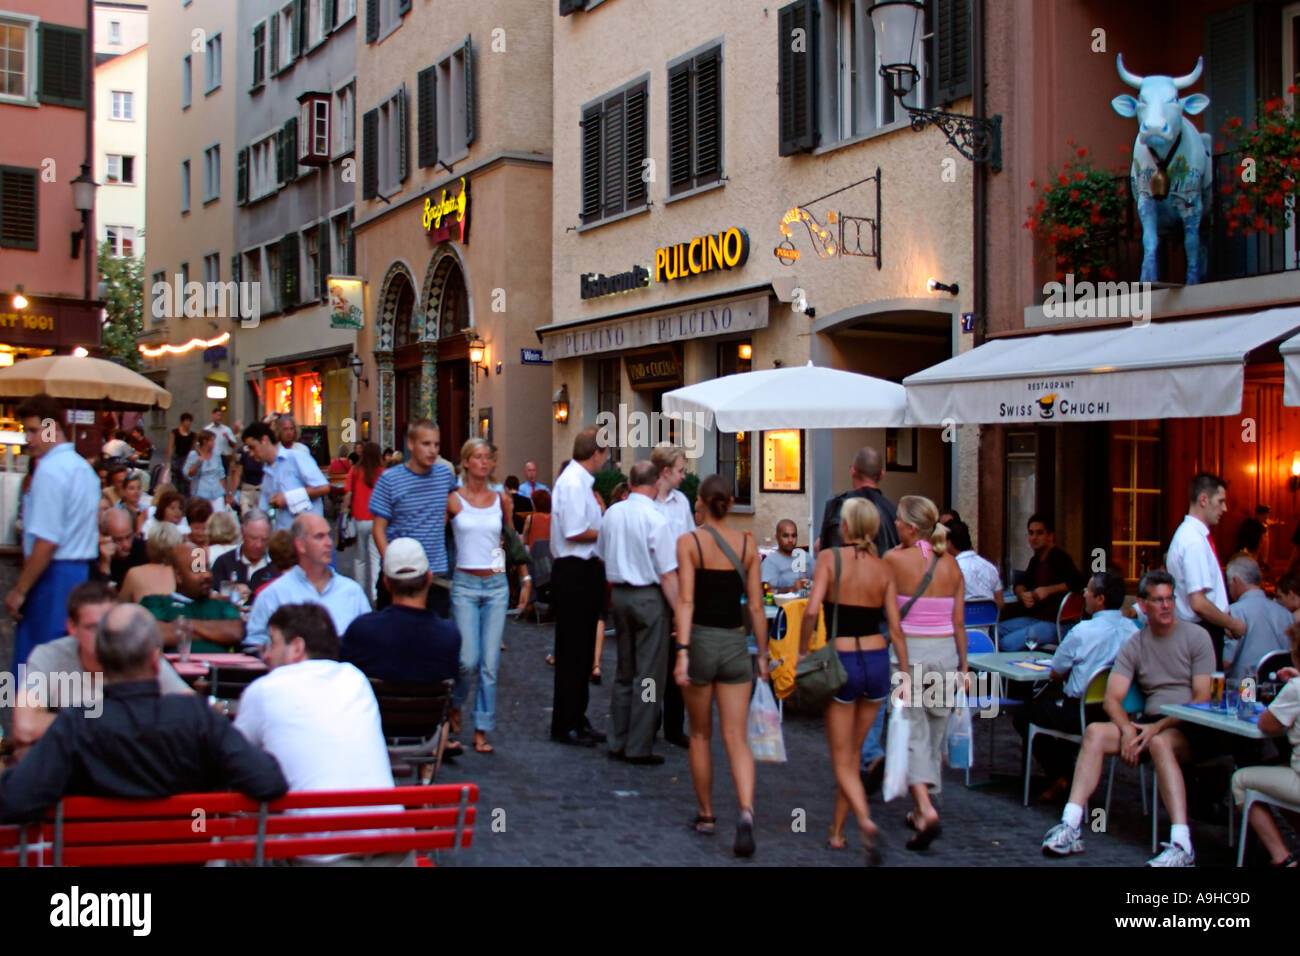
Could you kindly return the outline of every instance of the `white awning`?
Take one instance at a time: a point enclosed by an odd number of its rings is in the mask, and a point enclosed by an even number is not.
[[[1284,368],[1284,387],[1283,404],[1289,406],[1300,406],[1300,334],[1280,343],[1279,350],[1282,356]]]
[[[1241,413],[1245,359],[1252,350],[1300,331],[1300,306],[1257,313],[1065,333],[1051,333],[994,340],[904,379],[907,392],[909,422],[920,425],[1034,422],[1057,422],[1214,417]]]

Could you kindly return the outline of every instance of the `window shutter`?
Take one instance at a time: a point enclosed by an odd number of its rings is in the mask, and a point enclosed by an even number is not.
[[[272,14],[270,18],[270,28],[269,32],[270,38],[269,44],[270,60],[270,74],[274,75],[279,72],[280,67],[279,62],[279,15],[278,11]]]
[[[403,16],[411,10],[411,0],[397,0],[397,13],[399,17]]]
[[[299,243],[297,233],[288,233],[281,239],[279,248],[282,284],[281,293],[282,308],[287,309],[300,304],[299,273]]]
[[[625,101],[622,93],[605,101],[605,106],[602,118],[602,162],[601,175],[603,191],[601,215],[608,216],[622,212],[625,207],[625,190],[624,171],[625,143],[624,139]]]
[[[1204,90],[1211,100],[1202,127],[1215,138],[1220,137],[1220,131],[1230,117],[1239,116],[1248,128],[1256,116],[1257,82],[1254,11],[1253,4],[1247,3],[1220,12],[1206,15],[1204,48],[1206,55],[1206,68],[1203,75]]]
[[[298,175],[298,117],[293,117],[284,124],[283,131],[283,136],[285,148],[284,165],[284,181],[289,182],[295,181]]]
[[[352,229],[354,211],[350,209],[347,213],[346,220],[346,261],[345,266],[346,274],[351,275],[356,275],[356,249],[355,240]]]
[[[409,139],[407,117],[407,91],[404,83],[396,98],[398,133],[398,182],[404,182],[409,177]]]
[[[932,67],[934,103],[947,103],[972,94],[972,25],[970,0],[931,0],[931,16],[929,24],[934,33],[935,62]]]
[[[363,114],[362,131],[362,149],[363,169],[362,198],[367,199],[374,198],[378,191],[378,109],[373,109]]]
[[[287,180],[287,176],[285,163],[286,155],[285,130],[282,127],[275,132],[274,136],[276,155],[276,174],[277,184],[283,185]]]
[[[816,31],[817,8],[814,0],[797,0],[778,11],[779,129],[779,154],[784,156],[813,149],[818,141],[816,118]],[[801,30],[803,34],[796,36],[796,30]]]
[[[329,35],[334,29],[337,16],[337,0],[322,0],[324,7],[324,12],[323,35]]]
[[[38,170],[10,167],[0,167],[0,247],[34,250],[38,249]]]
[[[295,11],[295,29],[299,39],[299,55],[305,55],[310,47],[309,20],[310,12],[307,0],[296,0]]]
[[[674,193],[691,187],[692,124],[691,93],[691,62],[687,61],[671,69],[668,78],[668,138],[669,192]]]
[[[581,217],[585,223],[599,218],[601,214],[601,145],[602,111],[598,105],[588,109],[584,114],[581,124],[582,134],[582,157],[581,168],[582,190],[582,208]]]
[[[318,225],[317,236],[318,262],[318,298],[325,300],[328,296],[328,286],[327,277],[331,270],[330,230],[328,221],[323,221]]]
[[[586,0],[559,0],[559,16],[566,16],[572,13],[583,10]]]
[[[366,6],[365,42],[372,43],[378,39],[379,29],[379,6],[380,0],[365,0]]]
[[[476,136],[476,121],[475,110],[476,102],[474,84],[474,73],[471,38],[467,35],[463,47],[465,101],[465,123],[466,135],[465,144],[467,148],[473,143]]]
[[[86,108],[85,91],[86,74],[85,61],[86,34],[84,30],[41,22],[38,26],[38,54],[39,80],[38,99],[41,103],[82,109]]]
[[[437,165],[437,131],[436,88],[437,66],[432,66],[420,71],[417,75],[417,118],[418,166],[422,168]]]
[[[242,280],[242,255],[236,250],[231,257],[231,279],[236,285],[236,305],[240,303],[238,285]]]
[[[718,181],[722,171],[722,97],[721,48],[717,47],[698,57],[695,66],[695,158],[694,185]]]
[[[643,178],[644,164],[647,153],[648,132],[647,123],[647,89],[643,86],[627,91],[625,116],[626,128],[626,178],[627,208],[631,209],[646,204],[648,186]]]
[[[305,5],[304,0],[294,0],[292,7],[292,21],[290,25],[290,62],[297,59],[305,51],[305,46],[302,41],[304,35],[302,30],[304,17],[302,15]]]
[[[249,148],[245,147],[238,150],[236,168],[236,203],[242,205],[248,201],[249,191]]]

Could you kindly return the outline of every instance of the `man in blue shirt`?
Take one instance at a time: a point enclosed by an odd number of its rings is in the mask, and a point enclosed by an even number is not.
[[[272,615],[281,605],[311,603],[323,606],[329,613],[337,633],[343,633],[357,617],[370,611],[370,602],[361,586],[351,579],[338,574],[332,569],[333,543],[328,522],[317,514],[301,514],[292,521],[292,532],[299,563],[272,582],[256,596],[250,615],[244,643],[264,647],[270,640],[266,625]]]
[[[538,468],[535,461],[530,460],[525,463],[524,469],[525,481],[519,485],[519,493],[530,499],[537,490],[550,490],[546,484],[537,481]]]
[[[369,509],[373,516],[372,534],[382,561],[390,540],[402,537],[415,538],[423,547],[433,575],[447,576],[449,568],[446,547],[446,510],[448,494],[455,486],[455,477],[450,469],[437,463],[440,444],[440,429],[431,420],[424,419],[413,422],[407,429],[407,457],[401,465],[385,470],[379,475],[370,498]],[[434,586],[429,589],[426,605],[444,618],[450,614],[449,593],[444,587]],[[391,604],[391,596],[381,582],[376,607],[383,608]]]
[[[1230,596],[1233,601],[1228,612],[1230,616],[1246,623],[1246,636],[1238,640],[1230,636],[1224,641],[1223,664],[1230,687],[1245,677],[1253,677],[1261,659],[1269,653],[1289,650],[1290,644],[1287,629],[1294,622],[1291,613],[1279,603],[1269,598],[1262,588],[1261,570],[1255,560],[1244,554],[1231,559],[1225,571]]]
[[[454,622],[438,616],[426,607],[426,595],[432,584],[432,575],[422,546],[412,538],[397,538],[390,542],[383,561],[383,577],[394,602],[389,607],[357,617],[342,638],[340,660],[354,665],[369,677],[382,680],[433,683],[458,677],[461,636]]]
[[[98,508],[101,491],[97,474],[66,438],[63,423],[65,413],[56,399],[42,394],[23,401],[18,410],[34,470],[28,490],[22,497],[23,565],[17,582],[4,598],[4,608],[16,621],[13,673],[35,646],[64,636],[64,611],[71,590],[88,579],[91,563],[99,558]]]
[[[273,530],[288,530],[295,516],[309,511],[323,518],[323,499],[330,491],[329,483],[308,452],[300,450],[300,446],[289,447],[279,444],[271,427],[258,421],[245,427],[241,437],[245,446],[264,466],[260,494],[259,508],[265,512],[274,509]]]
[[[1122,646],[1140,628],[1121,613],[1125,595],[1125,580],[1112,570],[1093,575],[1085,591],[1085,607],[1091,617],[1070,629],[1052,658],[1050,687],[1014,713],[1013,723],[1023,738],[1027,738],[1029,724],[1076,734],[1081,734],[1079,702],[1085,695],[1089,679],[1100,669],[1112,665]],[[1068,787],[1076,749],[1055,738],[1040,734],[1035,738],[1034,755],[1048,772],[1049,787],[1042,800],[1059,799]],[[1100,702],[1088,706],[1088,719],[1105,719]]]

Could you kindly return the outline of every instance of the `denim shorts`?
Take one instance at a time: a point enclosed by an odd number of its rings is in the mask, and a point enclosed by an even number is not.
[[[834,699],[841,703],[850,704],[862,698],[872,701],[879,701],[888,697],[890,689],[890,661],[888,648],[847,652],[837,651],[840,661],[848,675],[847,681],[837,692]]]

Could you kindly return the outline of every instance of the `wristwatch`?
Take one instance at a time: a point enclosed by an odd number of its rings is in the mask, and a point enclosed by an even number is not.
[[[674,650],[679,652],[682,651],[689,651],[690,645],[686,644],[676,643],[674,645]]]

